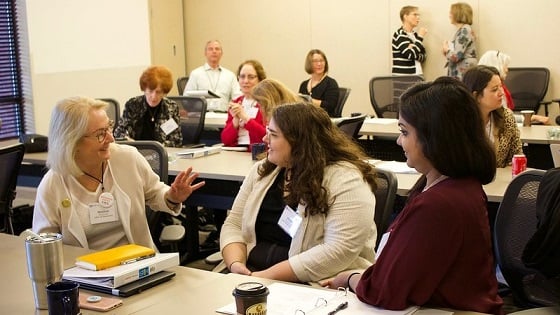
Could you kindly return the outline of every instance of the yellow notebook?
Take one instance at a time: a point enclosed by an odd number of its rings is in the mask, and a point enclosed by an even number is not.
[[[134,244],[129,244],[84,255],[76,258],[76,266],[91,270],[101,270],[120,265],[125,264],[152,257],[155,255],[155,251],[151,248],[146,247]]]

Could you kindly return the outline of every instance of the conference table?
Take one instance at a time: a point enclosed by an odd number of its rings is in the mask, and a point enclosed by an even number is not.
[[[367,118],[361,128],[359,134],[364,136],[388,138],[396,139],[400,133],[398,126],[398,119],[386,118]],[[547,132],[552,128],[558,128],[558,126],[537,125],[533,125],[529,127],[525,127],[518,123],[521,141],[524,143],[541,144],[560,143],[560,139],[549,139]],[[205,128],[224,128],[227,117],[226,113],[207,112],[205,119]],[[339,120],[342,118],[334,118],[333,121]]]
[[[390,138],[396,139],[400,134],[397,119],[383,118],[370,118],[365,120],[359,133],[360,135],[367,136]],[[560,143],[560,139],[549,139],[547,132],[552,128],[558,128],[557,126],[535,125],[525,127],[518,124],[520,135],[521,143],[543,144]]]
[[[178,266],[169,269],[177,274],[169,281],[130,297],[122,298],[123,305],[105,314],[175,314],[179,313],[192,314],[216,314],[215,310],[234,302],[232,291],[238,283],[253,281],[261,282],[269,287],[275,284],[280,284],[285,288],[296,290],[307,290],[308,286],[234,274],[224,274],[186,267]],[[3,257],[0,261],[0,272],[4,284],[0,289],[1,314],[48,314],[47,310],[35,310],[32,286],[27,272],[25,248],[25,238],[21,237],[0,233],[0,251]],[[92,251],[81,248],[64,245],[63,249],[65,269],[74,266],[75,257]],[[420,308],[423,314],[465,314],[482,314],[474,312],[426,309]],[[85,292],[103,297],[109,297],[109,295],[81,289]],[[101,312],[82,309],[82,314],[101,314]],[[270,309],[269,303],[269,314],[280,314],[279,309]],[[328,293],[333,291],[315,287]],[[353,299],[353,303],[362,303]],[[372,310],[369,314],[375,314]]]

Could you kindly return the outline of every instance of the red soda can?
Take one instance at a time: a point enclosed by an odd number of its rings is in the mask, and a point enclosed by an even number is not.
[[[526,170],[527,166],[527,159],[525,155],[523,154],[517,154],[513,156],[512,161],[512,176],[518,175],[520,173]]]

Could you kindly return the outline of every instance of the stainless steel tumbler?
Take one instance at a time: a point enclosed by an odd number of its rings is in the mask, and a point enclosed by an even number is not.
[[[25,241],[28,272],[29,276],[32,281],[33,290],[36,308],[41,309],[48,309],[46,285],[62,280],[63,270],[63,256],[62,235],[57,233],[41,233],[40,238],[36,236],[28,236]]]

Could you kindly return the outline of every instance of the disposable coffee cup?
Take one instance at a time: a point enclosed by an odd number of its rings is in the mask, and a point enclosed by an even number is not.
[[[531,119],[534,112],[533,110],[522,110],[521,113],[523,116],[523,126],[526,127],[530,127],[531,125]]]
[[[57,233],[42,233],[35,236],[28,236],[25,241],[26,255],[27,265],[29,277],[31,279],[36,309],[47,309],[48,307],[46,286],[50,284],[62,280],[63,272],[63,256],[62,235]]]
[[[255,143],[251,145],[252,159],[252,160],[256,160],[255,161],[259,159],[260,155],[264,153],[266,148],[266,144],[264,143]]]
[[[269,291],[267,287],[260,283],[256,282],[245,282],[237,285],[232,294],[235,298],[237,315],[267,315],[267,298]]]
[[[76,315],[80,314],[79,299],[79,285],[77,282],[69,281],[62,281],[53,283],[46,286],[48,305],[48,311],[49,315]]]

